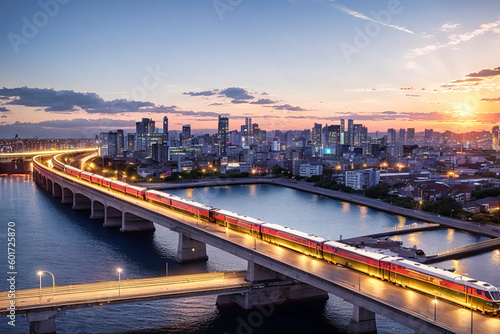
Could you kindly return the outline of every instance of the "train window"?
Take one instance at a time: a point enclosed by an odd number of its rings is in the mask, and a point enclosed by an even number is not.
[[[493,299],[489,292],[487,291],[485,291],[485,297],[488,299]]]
[[[476,291],[477,295],[482,296],[482,291],[478,289],[476,289]]]
[[[493,298],[492,299],[496,301],[500,301],[500,291],[491,291],[491,294]]]

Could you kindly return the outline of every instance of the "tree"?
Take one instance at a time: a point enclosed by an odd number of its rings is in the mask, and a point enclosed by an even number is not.
[[[379,184],[366,189],[365,190],[364,192],[365,196],[372,198],[384,199],[388,196],[389,190],[386,186],[382,185]]]

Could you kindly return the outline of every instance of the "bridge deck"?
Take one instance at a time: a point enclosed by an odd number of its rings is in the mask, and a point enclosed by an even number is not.
[[[428,258],[422,263],[430,263],[439,262],[451,258],[456,259],[468,255],[482,252],[493,249],[500,248],[500,238],[495,238],[493,239],[484,241],[473,244],[455,248],[442,251],[427,255]]]
[[[251,283],[245,281],[246,271],[234,271],[232,272],[223,272],[196,274],[155,278],[114,281],[64,286],[47,287],[36,289],[19,290],[15,292],[15,298],[16,314],[23,314],[29,311],[63,308],[69,309],[93,306],[105,304],[114,304],[159,299],[186,297],[199,295],[220,294],[224,292],[231,292],[248,291]],[[0,315],[7,315],[11,300],[8,296],[8,292],[1,292],[0,297]]]

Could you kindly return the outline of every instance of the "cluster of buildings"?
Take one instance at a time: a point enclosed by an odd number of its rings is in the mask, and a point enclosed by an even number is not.
[[[325,169],[332,169],[338,174],[342,174],[345,184],[355,189],[364,189],[378,183],[380,179],[380,170],[384,171],[384,167],[414,170],[438,169],[434,172],[441,173],[458,167],[456,151],[465,152],[472,150],[500,150],[498,126],[494,127],[492,132],[487,131],[456,134],[449,131],[441,133],[428,129],[421,133],[416,133],[414,128],[400,129],[389,128],[385,134],[369,133],[367,127],[352,120],[340,119],[339,124],[324,125],[316,123],[311,129],[282,131],[278,130],[267,131],[260,128],[257,123],[253,123],[251,117],[247,117],[239,130],[229,130],[229,116],[219,114],[217,132],[194,135],[190,125],[182,125],[182,131],[169,130],[167,116],[163,117],[162,128],[157,128],[153,120],[145,118],[136,123],[136,132],[126,134],[121,130],[100,133],[99,146],[101,156],[122,159],[135,159],[148,162],[149,168],[140,172],[145,175],[187,171],[195,169],[206,170],[215,170],[224,173],[234,170],[241,171],[268,172],[276,165],[288,170],[295,176],[310,177],[323,174]],[[475,173],[475,169],[468,169],[464,167],[462,173],[471,172]]]

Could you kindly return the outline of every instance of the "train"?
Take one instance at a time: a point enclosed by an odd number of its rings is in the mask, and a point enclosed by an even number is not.
[[[403,258],[370,251],[323,238],[293,229],[206,205],[163,192],[136,186],[77,169],[71,166],[63,164],[54,157],[52,163],[55,168],[69,175],[99,186],[117,191],[129,196],[149,202],[226,228],[250,235],[254,237],[336,265],[345,267],[397,285],[419,291],[435,297],[455,303],[492,316],[500,316],[500,290],[491,284],[435,267],[408,260]]]

